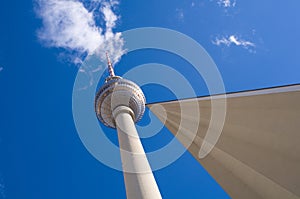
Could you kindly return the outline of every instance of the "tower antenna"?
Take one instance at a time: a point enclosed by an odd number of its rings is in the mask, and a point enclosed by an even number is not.
[[[108,65],[108,70],[110,77],[114,77],[115,75],[112,63],[111,62],[109,57],[108,52],[106,52],[106,56]]]

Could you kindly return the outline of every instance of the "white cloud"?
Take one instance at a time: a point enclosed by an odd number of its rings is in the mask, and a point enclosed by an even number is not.
[[[104,3],[104,5],[101,9],[102,12],[104,16],[104,19],[106,23],[106,29],[112,30],[112,28],[114,28],[116,24],[114,23],[116,22],[118,18],[113,12],[111,8],[111,5],[107,3]]]
[[[212,41],[212,43],[218,46],[223,45],[227,46],[228,47],[232,45],[232,44],[237,46],[250,47],[255,47],[255,44],[249,41],[241,39],[237,36],[235,35],[231,35],[227,37],[221,36],[223,37],[216,37],[215,40]]]
[[[235,7],[236,5],[236,0],[218,0],[218,2],[216,3],[220,4],[218,5],[226,8],[232,7]]]
[[[105,52],[106,51],[108,51],[113,62],[116,63],[125,52],[125,50],[123,50],[124,42],[122,38],[122,34],[120,33],[113,33],[113,29],[116,25],[116,20],[117,22],[118,18],[112,10],[112,7],[118,4],[118,2],[116,1],[111,0],[110,3],[105,2],[101,8],[101,12],[103,13],[105,22],[106,22],[106,30],[103,36],[104,38],[103,45],[101,45],[105,48],[99,48],[99,53],[102,57],[102,59],[106,59]]]
[[[233,43],[238,46],[243,46],[247,47],[245,46],[250,46],[255,47],[255,44],[249,41],[243,40],[238,39],[235,35],[231,35],[229,38],[229,41]]]
[[[113,0],[91,0],[92,6],[100,5],[100,9],[94,8],[90,11],[85,7],[83,3],[78,0],[37,0],[37,9],[36,9],[38,16],[42,19],[43,27],[38,32],[39,39],[47,46],[52,47],[63,48],[70,51],[76,52],[73,60],[78,63],[79,55],[88,54],[92,54],[96,52],[101,54],[104,61],[105,57],[105,51],[108,51],[111,57],[113,62],[117,62],[124,53],[123,47],[124,42],[120,33],[114,33],[112,29],[116,26],[116,22],[118,18],[113,11],[113,7],[117,5],[119,1]],[[95,12],[101,12],[103,15],[103,19],[105,22],[105,26],[101,27],[97,26],[94,16]]]

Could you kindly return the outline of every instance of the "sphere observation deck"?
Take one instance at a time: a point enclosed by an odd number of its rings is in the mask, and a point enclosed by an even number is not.
[[[138,85],[131,81],[122,78],[118,76],[109,76],[103,86],[99,90],[96,95],[95,100],[95,109],[97,117],[103,124],[107,126],[112,128],[116,128],[116,127],[112,111],[119,106],[126,106],[130,108],[133,113],[132,115],[134,122],[138,122],[142,117],[144,113],[145,109],[145,97],[142,91]]]

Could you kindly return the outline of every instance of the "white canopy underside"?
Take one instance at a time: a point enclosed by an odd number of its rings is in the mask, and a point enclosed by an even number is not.
[[[197,98],[153,104],[147,105],[151,110],[179,140],[230,196],[235,199],[249,199],[268,198],[273,199],[300,198],[300,85],[292,85],[283,87],[235,93],[231,94]],[[203,158],[199,158],[199,152],[208,130],[211,119],[211,107],[212,101],[216,102],[225,98],[226,96],[227,106],[226,117],[221,135],[212,150]],[[200,113],[200,120],[196,115]],[[214,124],[218,125],[218,121],[214,121]],[[197,128],[194,130],[197,123]]]

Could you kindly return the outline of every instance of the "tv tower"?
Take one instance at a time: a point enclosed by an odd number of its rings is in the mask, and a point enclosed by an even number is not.
[[[135,125],[143,116],[145,109],[145,97],[142,91],[138,85],[131,81],[127,80],[115,75],[112,64],[107,53],[106,53],[109,75],[106,79],[104,85],[99,90],[95,98],[95,109],[98,119],[106,126],[117,129],[122,164],[127,198],[132,199],[158,199],[162,198],[147,158],[138,134]]]

